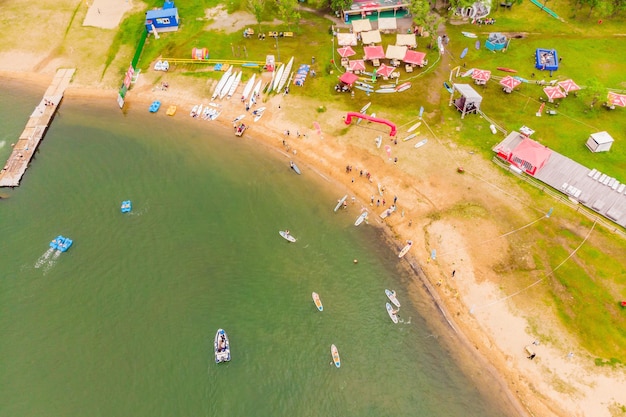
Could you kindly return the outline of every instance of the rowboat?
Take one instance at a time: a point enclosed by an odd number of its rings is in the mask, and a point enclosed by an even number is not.
[[[365,211],[359,215],[356,220],[354,224],[355,226],[359,226],[362,222],[366,220],[368,216],[368,212],[366,211]]]
[[[412,139],[417,136],[418,133],[414,133],[410,135],[403,139],[403,141],[407,141]]]
[[[465,37],[472,38],[477,38],[477,35],[473,33],[469,32],[461,32]]]
[[[254,85],[256,74],[253,74],[246,84],[242,93],[242,101],[245,101],[248,97],[250,93],[251,93],[254,86]]]
[[[316,306],[319,311],[323,311],[323,306],[319,296],[316,292],[312,292],[312,297],[314,302]]]
[[[230,347],[229,341],[228,337],[226,333],[223,329],[218,329],[215,338],[214,342],[215,362],[218,363],[229,361],[231,360]]]
[[[282,230],[278,232],[282,237],[290,242],[294,243],[296,242],[296,238],[292,236],[288,230],[282,231]]]
[[[408,240],[407,243],[400,252],[398,256],[400,258],[401,258],[411,249],[413,242],[410,240]]]
[[[232,67],[233,69],[232,65],[223,75],[217,85],[215,89],[211,98],[211,100],[213,100],[217,97],[232,73]]]
[[[334,209],[334,212],[337,212],[342,205],[346,200],[348,196],[347,194],[340,199],[339,199],[337,204]]]
[[[426,139],[424,139],[419,142],[415,144],[415,148],[417,148],[421,147],[426,144],[428,140]]]
[[[411,126],[407,131],[407,133],[409,133],[413,131],[420,126],[422,122],[417,122],[417,123]]]
[[[386,308],[389,315],[393,323],[397,324],[398,322],[397,311],[392,308],[391,304],[387,303],[386,304]]]
[[[340,358],[337,347],[333,344],[331,346],[331,353],[333,361],[333,362],[337,368],[340,368],[341,364]]]
[[[389,299],[395,306],[399,308],[401,305],[396,296],[396,292],[393,290],[385,289],[385,293]]]

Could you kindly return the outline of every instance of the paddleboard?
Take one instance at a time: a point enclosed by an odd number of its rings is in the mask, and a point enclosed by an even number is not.
[[[290,162],[290,167],[296,174],[301,175],[301,172],[297,165],[291,161]]]
[[[392,206],[388,209],[387,209],[380,214],[380,217],[384,219],[391,215],[392,213],[396,211],[396,205]]]
[[[414,133],[410,135],[403,139],[403,141],[408,141],[412,139],[417,136],[418,133]]]
[[[385,289],[385,293],[389,299],[396,307],[400,308],[402,306],[401,305],[396,296],[396,292],[393,290]]]
[[[420,108],[419,115],[419,117],[421,120],[424,112],[424,108],[422,105]]]
[[[245,118],[245,114],[244,114],[237,116],[234,120],[233,118],[233,123],[236,123],[240,121],[244,118]]]
[[[316,292],[312,292],[312,297],[315,304],[315,305],[319,311],[323,311],[323,306],[319,296]]]
[[[411,249],[413,243],[410,239],[404,247],[403,247],[398,256],[400,258],[404,257],[407,252]]]
[[[364,91],[368,93],[370,93],[374,91],[373,88],[369,87],[367,87],[360,85],[355,85],[354,88],[356,88],[360,90]]]
[[[415,148],[418,148],[426,144],[427,143],[427,139],[424,139],[420,141],[421,142],[416,143]]]
[[[397,324],[398,322],[398,318],[390,303],[387,302],[386,305],[386,309],[393,323]]]
[[[478,51],[479,50],[481,46],[481,43],[478,39],[475,43],[475,47]]]
[[[376,147],[379,148],[381,147],[382,141],[382,136],[378,136],[375,140]]]
[[[331,346],[331,353],[333,360],[333,362],[337,368],[340,368],[341,365],[340,358],[337,347],[333,344]]]
[[[366,220],[368,216],[368,212],[366,211],[365,211],[358,216],[354,224],[356,226],[358,226]]]
[[[461,60],[462,59],[466,56],[468,52],[468,48],[466,46],[466,49],[465,47],[460,55]]]
[[[473,33],[469,32],[461,32],[465,37],[472,38],[477,38],[477,35]]]
[[[291,235],[290,235],[288,231],[284,231],[280,230],[279,233],[282,237],[290,242],[294,243],[296,242],[296,238]]]
[[[337,212],[342,205],[346,200],[348,196],[347,194],[340,199],[339,199],[337,204],[334,209],[334,212]]]
[[[411,126],[407,131],[407,133],[409,133],[413,131],[418,128],[421,124],[423,122],[417,122],[417,123]]]
[[[393,88],[383,88],[375,90],[376,93],[394,93],[397,91]]]
[[[461,73],[461,77],[467,77],[472,75],[474,71],[474,68],[468,70],[462,74]]]
[[[371,102],[369,102],[363,106],[359,111],[359,113],[364,114],[365,114],[365,113],[370,106],[371,104]]]
[[[517,70],[512,69],[504,67],[497,67],[497,70],[504,71],[504,72],[517,73]]]
[[[400,85],[395,88],[396,92],[402,92],[407,90],[412,87],[410,82],[406,82]]]

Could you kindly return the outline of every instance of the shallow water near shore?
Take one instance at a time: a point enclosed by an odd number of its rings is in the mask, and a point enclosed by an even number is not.
[[[334,203],[346,190],[336,189],[304,166],[300,177],[290,171],[287,159],[256,144],[248,134],[236,139],[228,129],[206,130],[207,121],[180,122],[185,114],[170,118],[135,107],[123,114],[113,102],[65,99],[19,189],[0,191],[10,197],[0,201],[0,232],[4,240],[0,278],[0,415],[13,416],[276,416],[503,416],[502,398],[482,396],[443,347],[407,295],[407,277],[400,277],[396,250],[385,246],[379,230],[368,225],[353,227],[360,206],[333,214]],[[11,84],[0,99],[0,141],[14,142],[43,91],[25,91]],[[213,359],[213,337],[220,326],[228,332],[232,347],[232,362],[216,365]],[[385,310],[385,288],[395,288],[402,303],[400,324],[393,326]],[[44,257],[50,240],[59,234],[73,238],[74,246],[56,259]],[[340,370],[331,365],[330,344],[337,345],[343,363]],[[288,228],[299,241],[289,244],[277,232]],[[310,292],[319,292],[325,311],[316,311]],[[132,199],[133,212],[120,214],[120,202]],[[0,147],[0,157],[6,161],[11,146]]]

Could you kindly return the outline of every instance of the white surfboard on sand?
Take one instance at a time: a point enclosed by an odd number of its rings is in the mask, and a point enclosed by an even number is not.
[[[417,123],[411,126],[407,131],[407,133],[409,133],[413,131],[418,128],[421,124],[423,122],[417,122]]]

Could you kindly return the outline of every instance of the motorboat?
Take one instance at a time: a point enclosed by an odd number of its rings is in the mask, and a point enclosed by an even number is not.
[[[218,329],[216,333],[214,342],[215,362],[217,363],[226,362],[231,360],[230,346],[229,339],[226,333],[223,329]]]

